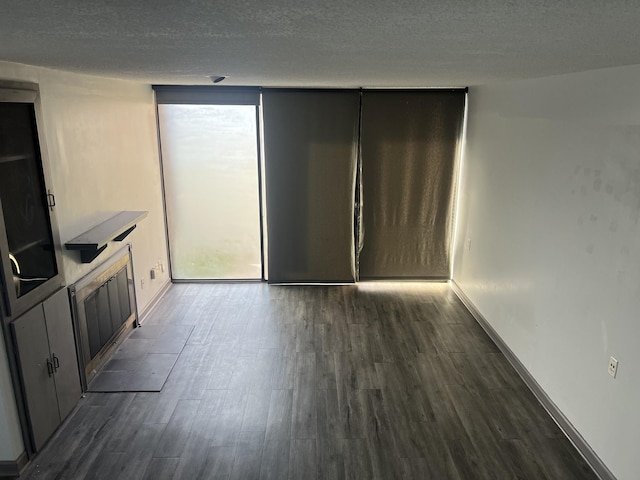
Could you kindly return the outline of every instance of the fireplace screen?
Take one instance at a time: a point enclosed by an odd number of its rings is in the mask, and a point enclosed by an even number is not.
[[[112,350],[118,343],[119,338],[126,333],[126,329],[137,321],[134,285],[130,248],[126,247],[111,257],[104,263],[71,287],[74,309],[79,335],[78,341],[82,360],[85,387],[95,375],[103,362],[107,360]]]
[[[125,266],[117,274],[102,285],[84,301],[84,308],[90,355],[94,359],[100,351],[119,330],[131,314],[130,297],[127,282],[127,270]]]

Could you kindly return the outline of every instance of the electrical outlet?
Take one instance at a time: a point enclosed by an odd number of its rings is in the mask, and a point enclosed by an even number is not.
[[[609,361],[608,370],[609,376],[610,374],[613,378],[617,378],[616,377],[618,366],[618,360],[611,356]]]
[[[470,251],[471,247],[471,238],[469,238],[471,237],[467,238],[466,246],[466,250],[469,251]]]
[[[145,278],[143,277],[141,278],[140,279],[140,283],[141,289],[144,289],[145,282]]]

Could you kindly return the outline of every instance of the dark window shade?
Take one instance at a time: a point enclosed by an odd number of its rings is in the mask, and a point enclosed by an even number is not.
[[[362,136],[361,140],[362,160],[362,248],[359,258],[360,278],[450,278],[450,257],[458,150],[463,125],[465,90],[426,91],[378,92],[364,91],[362,101]]]
[[[355,282],[354,221],[355,178],[357,165],[360,97],[359,91],[294,90],[290,91],[264,89],[263,94],[263,105],[269,276],[269,283],[326,282]]]
[[[168,85],[156,85],[152,87],[155,91],[157,104],[181,104],[204,105],[260,105],[260,87],[231,87],[209,86],[190,86]]]

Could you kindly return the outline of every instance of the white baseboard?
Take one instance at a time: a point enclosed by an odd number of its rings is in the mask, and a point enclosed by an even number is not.
[[[149,303],[145,307],[145,308],[140,314],[139,319],[139,323],[142,323],[155,307],[163,296],[171,286],[173,284],[169,278],[161,287],[152,298]]]

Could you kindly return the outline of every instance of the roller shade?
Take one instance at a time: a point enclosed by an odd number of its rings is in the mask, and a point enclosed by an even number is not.
[[[354,282],[356,277],[354,247],[354,205],[358,144],[360,95],[358,91],[264,89],[263,94],[263,109],[269,272],[269,283],[325,282],[329,283]]]
[[[175,104],[216,105],[260,105],[260,87],[232,87],[210,86],[191,86],[169,85],[154,85],[153,88],[155,92],[157,104]]]
[[[360,277],[364,279],[385,278],[448,278],[450,274],[450,258],[457,158],[459,142],[463,125],[465,90],[425,90],[421,91],[364,91],[362,101],[362,228],[363,232],[362,247],[359,258]]]

